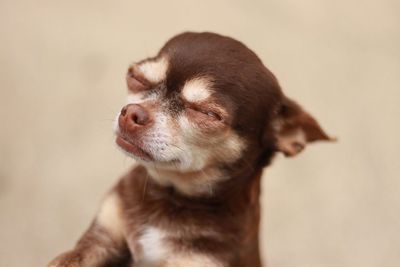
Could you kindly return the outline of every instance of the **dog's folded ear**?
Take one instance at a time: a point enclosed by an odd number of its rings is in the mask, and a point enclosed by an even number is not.
[[[277,112],[277,116],[274,122],[274,131],[276,143],[276,150],[283,152],[287,156],[291,157],[296,155],[304,149],[307,143],[321,140],[324,141],[332,141],[337,140],[328,136],[322,129],[316,120],[309,114],[303,110],[301,106],[289,98],[285,97]]]

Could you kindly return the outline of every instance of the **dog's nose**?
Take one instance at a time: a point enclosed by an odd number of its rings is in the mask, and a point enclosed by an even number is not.
[[[150,123],[150,114],[145,108],[138,104],[129,104],[122,108],[119,118],[119,122],[120,126],[125,128],[128,127],[128,128],[144,126]]]

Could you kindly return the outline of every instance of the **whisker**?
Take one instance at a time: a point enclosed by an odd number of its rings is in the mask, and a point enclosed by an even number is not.
[[[167,143],[169,144],[166,145],[175,147],[181,150],[182,151],[183,151],[185,150],[180,147],[176,145],[172,144]]]

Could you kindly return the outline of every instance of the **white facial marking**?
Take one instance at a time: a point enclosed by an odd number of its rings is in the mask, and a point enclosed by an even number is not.
[[[168,62],[167,57],[163,56],[158,59],[154,60],[150,60],[142,63],[139,66],[139,68],[143,74],[146,78],[148,80],[153,83],[158,83],[165,79],[168,68]]]
[[[164,92],[156,91],[158,92],[153,92],[151,93],[147,92],[129,93],[127,97],[127,101],[126,104],[139,104],[148,101],[155,101],[160,99],[160,95]]]
[[[129,93],[127,97],[126,105],[131,104],[138,104],[144,102],[144,94],[140,92],[138,93]]]
[[[103,202],[99,212],[97,216],[97,223],[106,229],[113,237],[118,238],[123,238],[123,231],[124,227],[122,215],[121,204],[119,196],[115,193],[112,193],[106,197]]]
[[[186,82],[183,88],[182,92],[183,96],[187,101],[192,102],[196,102],[203,101],[210,97],[211,93],[210,93],[209,89],[211,85],[211,82],[205,78],[196,78]]]

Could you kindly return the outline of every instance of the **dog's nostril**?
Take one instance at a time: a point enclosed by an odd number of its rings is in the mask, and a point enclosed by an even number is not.
[[[149,118],[148,114],[144,109],[140,108],[139,107],[136,111],[136,112],[133,113],[131,118],[133,122],[139,125],[144,125],[148,122]]]
[[[132,67],[129,67],[128,70],[127,75],[131,77],[133,76],[133,71]]]
[[[132,114],[131,116],[131,120],[136,124],[140,124],[139,121],[138,116],[136,114]]]
[[[120,113],[122,116],[125,116],[127,111],[127,107],[125,107],[127,106],[123,107]]]

